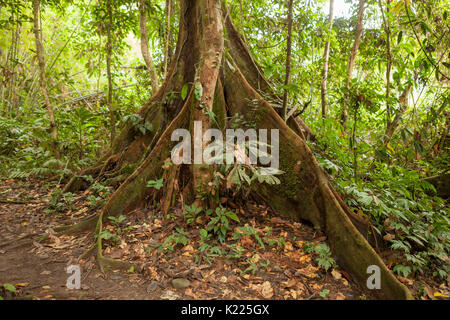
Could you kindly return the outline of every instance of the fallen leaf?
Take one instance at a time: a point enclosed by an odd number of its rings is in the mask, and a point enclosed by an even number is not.
[[[265,281],[261,286],[261,294],[264,298],[269,299],[273,297],[274,291],[272,286],[269,281]]]
[[[298,282],[294,279],[290,279],[287,281],[282,283],[286,286],[285,287],[289,288],[294,287],[297,283]]]
[[[336,297],[336,300],[345,300],[347,299],[345,295],[340,292],[339,292]]]
[[[16,287],[26,287],[30,284],[28,283],[18,283],[17,282]]]
[[[309,265],[305,268],[297,270],[296,274],[302,274],[307,276],[311,278],[315,278],[319,275],[316,272],[320,269],[311,265]]]
[[[389,241],[393,240],[395,239],[395,235],[393,234],[389,234],[389,233],[384,236],[383,237],[384,240]]]
[[[342,274],[338,271],[334,269],[331,272],[332,275],[334,279],[338,280],[342,278]]]
[[[167,290],[161,297],[161,299],[166,300],[178,300],[176,299],[180,298],[180,296],[176,294],[172,291],[171,290]]]
[[[185,291],[185,295],[189,296],[195,299],[197,299],[197,296],[193,293],[192,288],[187,288]]]
[[[440,297],[447,298],[450,296],[441,293],[439,292],[434,292],[434,297]]]
[[[413,285],[414,281],[410,279],[400,276],[397,276],[397,277],[400,281],[401,282],[404,284],[409,285]]]
[[[288,241],[286,242],[284,247],[285,251],[293,251],[293,246],[291,242]]]
[[[429,286],[425,284],[424,287],[427,294],[430,299],[435,300],[437,299],[435,298],[433,293]]]

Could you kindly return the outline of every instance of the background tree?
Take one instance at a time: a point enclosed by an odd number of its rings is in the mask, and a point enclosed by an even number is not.
[[[58,132],[53,109],[47,90],[45,65],[44,50],[41,40],[40,13],[40,0],[33,0],[33,17],[37,59],[39,64],[39,73],[40,83],[42,94],[44,98],[50,122],[50,131],[53,139],[52,144],[52,150],[56,158],[59,159],[60,155],[58,144]]]
[[[328,39],[325,44],[324,52],[323,57],[324,62],[323,63],[322,75],[321,88],[321,93],[322,113],[322,117],[326,117],[327,106],[327,102],[326,98],[327,94],[327,84],[328,70],[329,58],[330,46],[330,42]],[[334,0],[330,0],[329,9],[329,32],[331,33],[333,23],[334,5]]]

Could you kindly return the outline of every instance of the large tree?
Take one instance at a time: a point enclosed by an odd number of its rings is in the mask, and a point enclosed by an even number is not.
[[[224,130],[232,125],[227,119],[232,115],[238,114],[249,122],[255,123],[258,129],[279,129],[279,148],[280,168],[284,173],[280,176],[281,184],[277,186],[262,184],[256,186],[253,192],[279,213],[297,220],[306,220],[325,231],[338,263],[364,285],[368,277],[367,270],[370,265],[379,266],[381,274],[381,288],[379,292],[383,297],[397,299],[408,299],[412,297],[408,289],[395,278],[369,243],[376,241],[370,225],[347,207],[330,183],[325,172],[320,168],[316,159],[305,141],[310,132],[306,125],[299,119],[289,118],[286,123],[268,100],[281,101],[267,80],[234,26],[226,7],[220,0],[180,0],[180,27],[177,46],[164,82],[148,103],[140,109],[139,114],[144,121],[151,122],[154,129],[143,134],[132,125],[128,124],[116,138],[111,149],[96,165],[81,172],[66,185],[65,191],[87,188],[88,182],[82,178],[89,175],[97,179],[105,179],[120,185],[99,214],[76,225],[59,229],[63,232],[74,232],[96,228],[100,231],[104,220],[108,217],[126,214],[149,199],[160,198],[163,210],[168,209],[177,193],[193,201],[200,201],[195,197],[200,193],[209,192],[214,178],[214,167],[204,164],[164,166],[176,142],[171,141],[172,131],[183,128],[193,131],[194,121],[201,121],[203,130],[214,127]],[[101,253],[101,237],[97,237],[97,259],[100,265],[120,263],[104,258]],[[161,190],[147,188],[147,181],[159,179],[163,175],[167,177]],[[214,122],[210,114],[214,114]]]

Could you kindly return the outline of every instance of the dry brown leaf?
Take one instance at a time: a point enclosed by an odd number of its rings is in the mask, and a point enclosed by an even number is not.
[[[346,296],[340,292],[339,291],[336,297],[336,300],[346,300]]]
[[[334,269],[331,272],[332,275],[334,279],[338,280],[342,278],[342,274],[338,271]]]
[[[246,248],[250,248],[254,246],[254,243],[250,236],[243,236],[241,239],[241,246]]]
[[[400,276],[397,276],[397,277],[401,283],[402,282],[404,284],[409,285],[413,285],[414,281],[410,279]]]
[[[388,233],[388,235],[387,233],[384,237],[383,235],[383,239],[387,241],[391,241],[395,239],[395,235],[393,234]]]
[[[261,294],[264,298],[269,299],[273,297],[274,291],[272,286],[269,281],[265,281],[261,286]]]
[[[296,273],[297,275],[297,273],[305,275],[311,278],[315,278],[318,276],[317,271],[320,269],[311,265],[309,265],[305,268],[299,269]]]
[[[28,283],[18,283],[14,286],[19,287],[26,287],[30,284]]]
[[[296,286],[297,282],[296,279],[290,279],[287,281],[282,283],[286,286],[284,287],[290,288]]]
[[[192,288],[187,288],[185,291],[185,295],[189,296],[195,299],[198,299],[198,297],[193,293]]]
[[[297,292],[295,290],[291,289],[290,292],[291,295],[293,299],[297,299]]]
[[[291,242],[287,241],[285,244],[284,249],[286,251],[293,251],[293,246]]]

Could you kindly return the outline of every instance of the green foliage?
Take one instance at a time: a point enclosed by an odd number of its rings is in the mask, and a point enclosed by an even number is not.
[[[323,289],[320,293],[319,295],[323,298],[324,298],[328,295],[330,291],[327,289]]]
[[[237,227],[237,232],[234,232],[233,238],[236,240],[240,239],[243,235],[249,236],[254,238],[260,246],[264,249],[265,249],[265,247],[264,243],[258,233],[253,227],[247,225],[242,227]]]
[[[221,243],[225,242],[228,231],[232,230],[230,224],[230,220],[237,222],[241,222],[240,221],[236,214],[232,211],[230,211],[225,208],[221,207],[217,207],[214,213],[215,213],[212,217],[206,228],[207,231],[212,231],[214,235],[218,238],[219,242]]]
[[[100,237],[105,240],[109,241],[115,246],[119,245],[121,242],[121,240],[119,236],[107,230],[103,230],[100,234]]]
[[[147,187],[156,189],[157,190],[161,189],[163,186],[163,178],[162,178],[158,180],[149,180],[147,183]]]
[[[159,246],[158,251],[159,253],[164,252],[168,250],[173,251],[177,245],[181,244],[181,245],[185,246],[189,243],[190,239],[188,237],[188,233],[182,228],[176,228],[176,231],[172,234],[167,237],[163,243]]]
[[[201,207],[199,208],[196,207],[195,204],[190,205],[192,206],[186,205],[185,206],[185,211],[184,213],[187,220],[185,221],[189,224],[195,221],[196,218],[198,214],[202,212],[203,210]],[[203,228],[202,230],[204,230]]]
[[[8,291],[13,293],[16,292],[16,287],[13,285],[9,283],[4,283],[6,284],[3,284],[4,289]]]
[[[138,131],[143,135],[144,135],[148,132],[154,131],[153,130],[153,125],[148,121],[142,118],[139,114],[133,114],[128,116],[124,117],[124,123],[126,123],[130,124],[134,127],[136,131]]]

